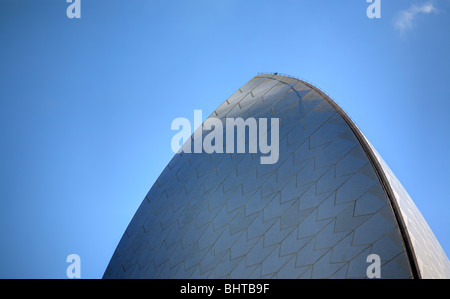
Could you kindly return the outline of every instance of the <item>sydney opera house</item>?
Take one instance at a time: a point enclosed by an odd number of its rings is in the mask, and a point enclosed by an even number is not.
[[[380,278],[450,278],[450,262],[425,220],[407,193],[386,164],[362,133],[340,107],[319,89],[308,83],[292,77],[275,74],[262,74],[255,77],[237,91],[214,111],[210,118],[217,118],[224,122],[226,118],[279,118],[279,158],[275,164],[260,164],[261,153],[177,153],[161,174],[144,199],[119,243],[104,274],[104,278],[307,278],[367,278],[368,256],[375,254],[380,257]]]

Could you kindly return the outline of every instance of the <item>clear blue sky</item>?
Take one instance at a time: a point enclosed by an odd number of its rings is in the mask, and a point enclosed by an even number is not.
[[[82,278],[100,278],[127,225],[147,192],[173,155],[171,148],[171,121],[177,117],[193,118],[193,109],[202,109],[204,118],[258,72],[280,72],[302,77],[322,88],[348,113],[392,169],[423,214],[446,252],[450,256],[450,116],[450,0],[404,0],[390,1],[382,0],[382,19],[369,19],[366,15],[366,0],[213,0],[169,1],[81,0],[81,19],[67,19],[65,0],[0,0],[0,278],[66,278],[67,255],[75,253],[81,256]]]

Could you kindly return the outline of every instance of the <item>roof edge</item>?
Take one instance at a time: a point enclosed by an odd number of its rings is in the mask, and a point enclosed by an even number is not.
[[[421,279],[421,275],[419,269],[418,264],[412,243],[404,220],[399,206],[397,202],[392,188],[381,165],[375,155],[375,154],[360,130],[352,120],[336,102],[318,87],[307,81],[294,76],[278,73],[258,73],[257,76],[271,76],[267,78],[275,79],[278,77],[282,77],[296,79],[317,92],[335,109],[349,126],[361,145],[374,169],[387,196],[392,211],[399,228],[405,248],[413,279]]]

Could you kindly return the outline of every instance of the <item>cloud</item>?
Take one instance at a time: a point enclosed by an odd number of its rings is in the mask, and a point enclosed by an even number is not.
[[[426,15],[437,12],[437,9],[432,1],[429,1],[421,5],[417,5],[413,4],[411,7],[406,10],[401,11],[397,20],[394,26],[402,33],[413,28],[416,17],[421,14]]]

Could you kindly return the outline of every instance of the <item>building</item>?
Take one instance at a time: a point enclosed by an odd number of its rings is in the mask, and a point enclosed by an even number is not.
[[[256,76],[232,95],[210,116],[224,120],[228,118],[279,118],[279,160],[273,164],[260,164],[260,153],[234,154],[226,153],[176,154],[152,187],[126,230],[104,274],[104,278],[367,278],[368,256],[374,253],[381,258],[380,278],[450,278],[450,262],[419,211],[392,172],[349,117],[322,91],[308,83],[291,77],[265,74]]]

